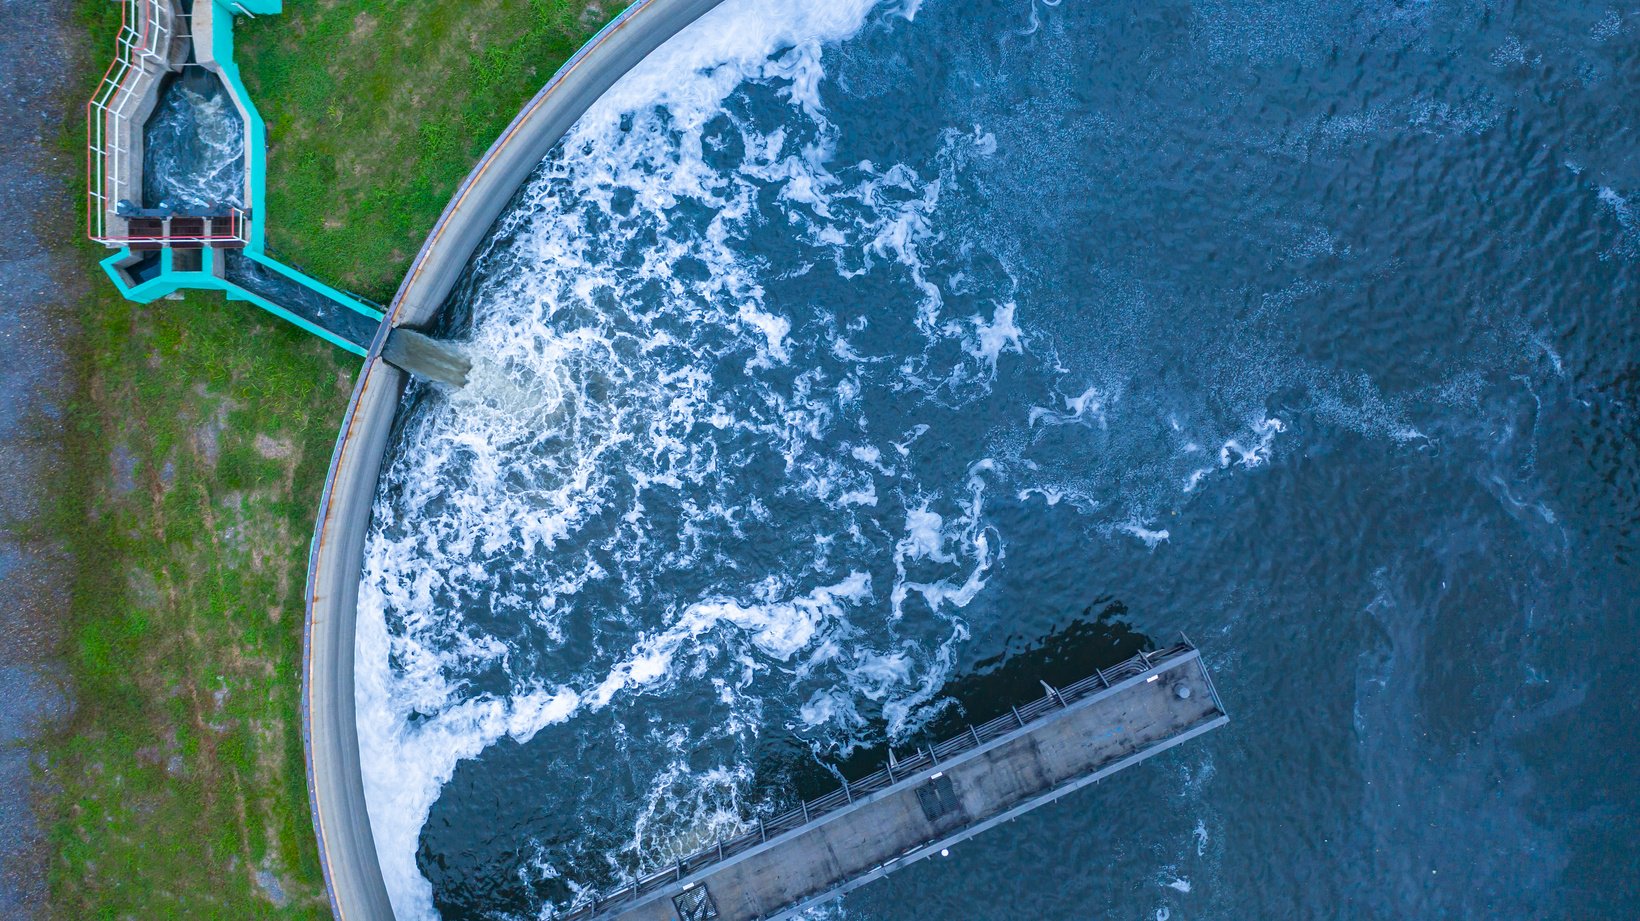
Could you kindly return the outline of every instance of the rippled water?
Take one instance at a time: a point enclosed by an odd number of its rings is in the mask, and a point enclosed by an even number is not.
[[[221,81],[205,67],[194,65],[185,68],[168,82],[144,130],[143,198],[145,207],[192,208],[243,207],[245,178],[244,123]]]
[[[1598,4],[1501,8],[1488,4],[894,3],[732,0],[657,54],[588,115],[518,194],[443,322],[480,357],[467,391],[410,390],[383,481],[360,600],[360,726],[373,824],[390,888],[402,917],[530,918],[695,848],[918,739],[1001,707],[1184,629],[1204,647],[1234,721],[1229,728],[863,890],[821,913],[851,918],[1544,917],[1634,912],[1636,781],[1631,639],[1640,587],[1639,372],[1640,162],[1633,144],[1640,16]]]

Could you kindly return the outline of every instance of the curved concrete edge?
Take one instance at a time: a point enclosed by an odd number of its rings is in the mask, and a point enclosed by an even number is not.
[[[320,861],[334,916],[341,921],[391,921],[394,916],[380,868],[363,787],[355,709],[354,674],[357,600],[364,546],[381,463],[407,375],[379,358],[389,327],[384,323],[379,329],[354,388],[330,466],[310,553],[304,638],[302,719],[308,790]]]
[[[720,4],[723,0],[638,0],[612,21],[565,63],[516,117],[463,182],[441,216],[397,292],[390,315],[392,324],[421,325],[433,320],[472,255],[522,184],[558,141],[598,98],[659,45]]]
[[[353,680],[357,606],[364,547],[383,459],[406,376],[380,359],[390,326],[426,324],[437,314],[467,263],[518,189],[562,136],[601,95],[652,51],[722,0],[639,0],[603,29],[565,64],[525,107],[465,179],[424,244],[373,341],[346,412],[324,489],[310,553],[304,638],[303,731],[310,801],[321,864],[335,917],[342,921],[391,921],[394,917],[383,880],[369,819],[360,766]]]

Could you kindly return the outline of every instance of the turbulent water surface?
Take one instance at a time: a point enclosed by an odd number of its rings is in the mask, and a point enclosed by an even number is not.
[[[481,252],[443,322],[476,356],[473,385],[458,394],[411,388],[382,482],[360,604],[359,718],[372,820],[390,890],[403,918],[534,918],[669,861],[908,746],[1183,630],[1204,647],[1234,721],[1228,728],[853,894],[821,914],[862,919],[1633,916],[1640,791],[1632,646],[1640,584],[1640,146],[1635,143],[1640,13],[1612,4],[1203,2],[730,0],[620,83],[538,169]]]
[[[197,209],[244,205],[245,164],[243,119],[217,76],[202,66],[191,65],[169,79],[145,127],[143,190],[144,206]]]

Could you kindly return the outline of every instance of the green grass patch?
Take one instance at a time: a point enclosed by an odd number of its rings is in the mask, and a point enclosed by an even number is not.
[[[309,536],[338,419],[347,400],[352,358],[250,306],[203,294],[147,306],[128,303],[102,285],[87,297],[65,460],[56,486],[55,526],[76,560],[69,617],[77,714],[50,754],[52,774],[61,786],[52,887],[56,911],[65,918],[323,918],[329,915],[309,820],[299,714],[304,577]]]
[[[63,658],[73,685],[75,716],[46,752],[54,783],[51,883],[54,915],[67,919],[328,919],[309,808],[299,713],[306,557],[325,472],[357,360],[253,307],[202,293],[144,306],[123,301],[92,264],[101,253],[79,241],[60,239],[92,278],[76,317],[79,335],[70,348],[74,394],[62,417],[41,424],[62,446],[45,521],[28,524],[74,559]],[[527,99],[620,6],[574,0],[318,0],[287,5],[287,14],[238,23],[238,63],[271,131],[268,237],[280,254],[324,280],[386,301],[457,184]],[[63,160],[72,195],[61,211],[77,214],[83,200],[83,124],[78,113],[113,49],[120,8],[103,0],[81,0],[85,71],[68,98]]]
[[[285,14],[238,24],[238,56],[247,86],[269,127],[268,230],[269,249],[315,276],[385,303],[393,294],[418,249],[458,185],[509,122],[561,64],[625,4],[579,0],[490,0],[480,3],[439,0],[332,0],[287,4]]]

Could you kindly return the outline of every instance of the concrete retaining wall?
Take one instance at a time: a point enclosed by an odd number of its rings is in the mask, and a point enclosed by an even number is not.
[[[321,860],[336,917],[345,921],[388,921],[393,918],[371,833],[360,771],[353,681],[356,610],[364,544],[384,454],[406,375],[380,359],[388,328],[385,323],[373,342],[350,402],[328,475],[310,555],[304,666],[304,727],[310,795]],[[524,108],[462,184],[423,247],[389,310],[391,324],[414,327],[428,324],[443,305],[464,267],[525,179],[580,116],[624,74],[665,41],[722,0],[638,0],[570,60]]]

